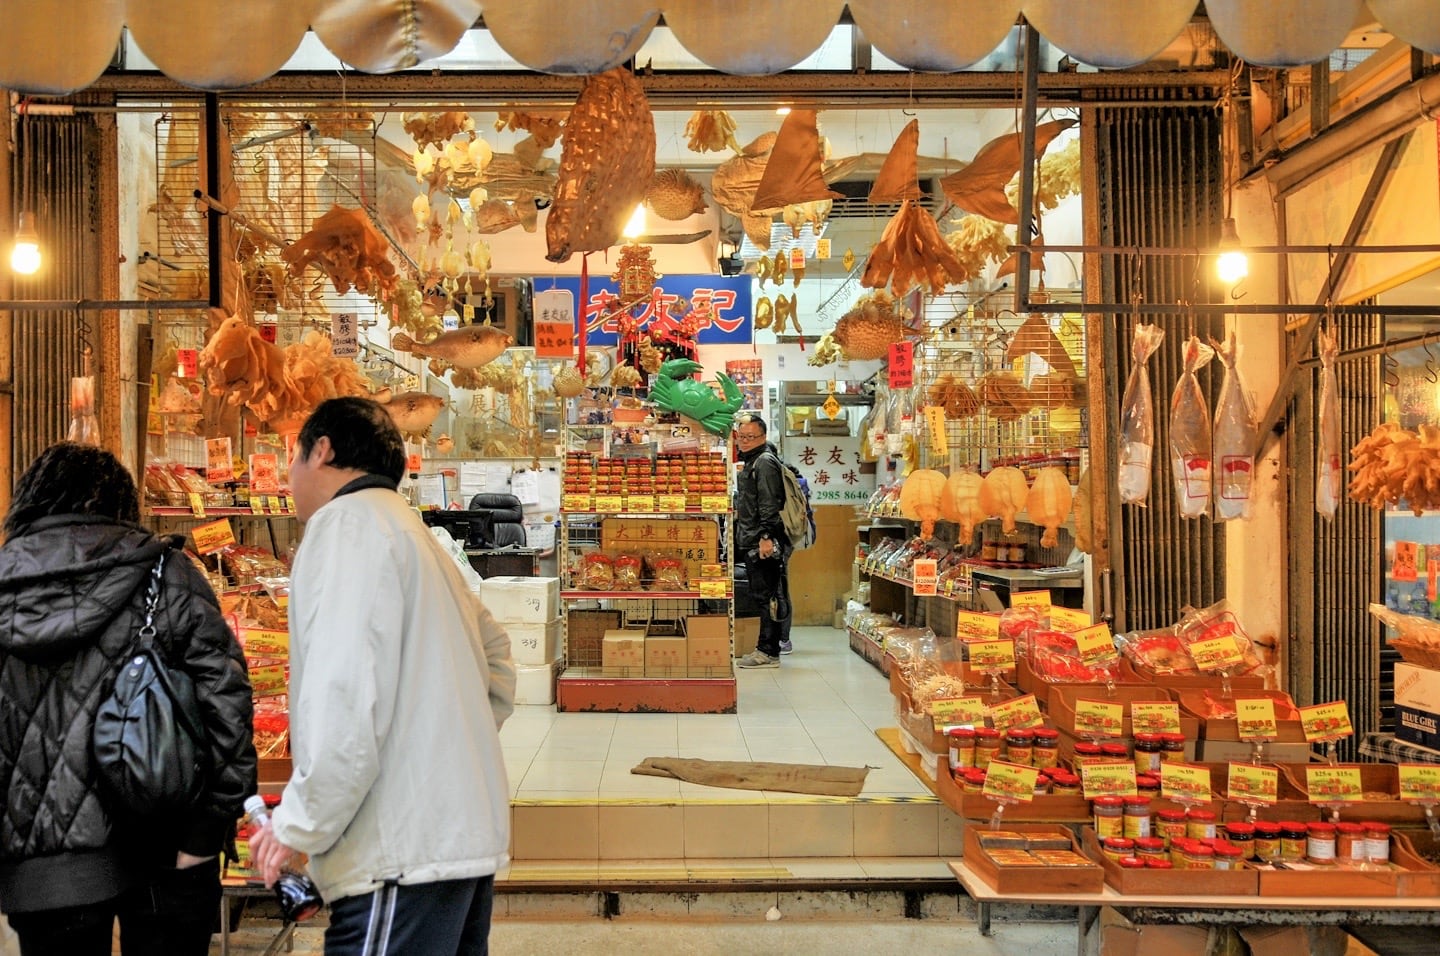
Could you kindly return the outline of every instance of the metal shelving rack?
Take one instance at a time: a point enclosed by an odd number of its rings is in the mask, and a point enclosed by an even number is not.
[[[735,713],[738,701],[733,662],[734,636],[734,562],[731,544],[733,478],[726,442],[717,439],[699,450],[724,454],[728,466],[724,509],[704,510],[692,503],[683,510],[659,510],[654,500],[668,492],[660,487],[635,511],[623,496],[615,509],[589,496],[589,502],[562,499],[558,553],[563,621],[565,667],[557,683],[556,706],[559,711],[710,713]],[[584,612],[599,611],[621,629],[640,629],[677,622],[695,614],[721,613],[722,606],[728,636],[726,670],[724,676],[605,676],[601,648],[592,627],[584,641],[579,636]],[[691,590],[647,590],[654,582],[642,579],[640,590],[596,590],[583,587],[580,575],[584,555],[600,550],[630,529],[637,531],[636,542],[648,541],[649,552],[672,555],[692,562]],[[703,591],[693,578],[693,566],[700,562],[688,555],[680,525],[674,533],[654,534],[673,522],[684,522],[695,530],[707,525],[714,528],[715,560],[703,562],[720,564],[724,578],[723,594]],[[588,425],[567,428],[566,450],[588,450],[596,457],[609,457],[616,430],[632,431],[634,426]],[[627,458],[643,457],[655,462],[655,446],[626,446]],[[702,443],[711,437],[701,432]]]

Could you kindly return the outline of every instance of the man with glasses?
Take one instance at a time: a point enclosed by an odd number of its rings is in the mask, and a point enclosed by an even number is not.
[[[784,530],[781,514],[785,499],[783,466],[773,446],[766,441],[767,427],[758,415],[746,414],[738,417],[735,438],[740,460],[744,466],[738,478],[734,540],[736,558],[745,563],[750,597],[760,609],[760,631],[756,650],[737,660],[737,666],[745,668],[774,668],[779,666],[781,654],[789,651],[785,632],[790,616],[790,606],[786,566],[791,549]]]

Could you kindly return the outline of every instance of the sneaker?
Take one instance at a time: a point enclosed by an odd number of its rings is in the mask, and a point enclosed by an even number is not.
[[[735,665],[742,668],[777,668],[781,665],[779,658],[756,650],[737,660]]]
[[[792,642],[788,639],[780,641],[779,650],[781,655],[788,655],[794,652]]]

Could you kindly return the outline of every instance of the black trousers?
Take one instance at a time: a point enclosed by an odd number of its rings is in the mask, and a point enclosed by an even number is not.
[[[330,905],[330,923],[325,935],[325,956],[486,956],[493,904],[494,876],[410,885],[388,884],[369,894],[343,898]]]
[[[756,559],[746,558],[747,585],[751,601],[759,608],[760,630],[756,649],[773,657],[779,656],[781,641],[788,638],[791,615],[787,568],[788,554],[778,558]]]
[[[111,956],[114,921],[120,919],[122,956],[207,956],[216,923],[221,895],[218,857],[186,869],[162,869],[113,899],[94,904],[8,915],[9,923],[19,937],[22,956]]]

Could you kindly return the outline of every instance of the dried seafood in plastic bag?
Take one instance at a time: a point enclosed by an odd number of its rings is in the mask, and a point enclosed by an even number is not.
[[[1335,335],[1332,330],[1321,330],[1320,335],[1320,356],[1321,360],[1316,487],[1316,511],[1327,519],[1334,519],[1344,488],[1341,454],[1341,428],[1337,377],[1334,368],[1338,353]]]
[[[1253,453],[1256,441],[1256,423],[1253,407],[1236,366],[1240,354],[1233,328],[1224,342],[1218,345],[1217,353],[1225,369],[1216,409],[1213,433],[1214,489],[1215,520],[1249,519],[1252,507],[1254,461]]]
[[[1139,324],[1134,329],[1131,347],[1132,364],[1121,403],[1120,456],[1118,475],[1118,486],[1122,502],[1144,506],[1149,493],[1154,439],[1154,412],[1147,362],[1164,340],[1164,330],[1155,325]]]
[[[1172,393],[1170,412],[1170,451],[1177,506],[1182,517],[1200,517],[1208,513],[1211,493],[1212,444],[1210,415],[1207,400],[1195,374],[1213,358],[1214,351],[1193,335],[1185,342],[1183,371]]]

